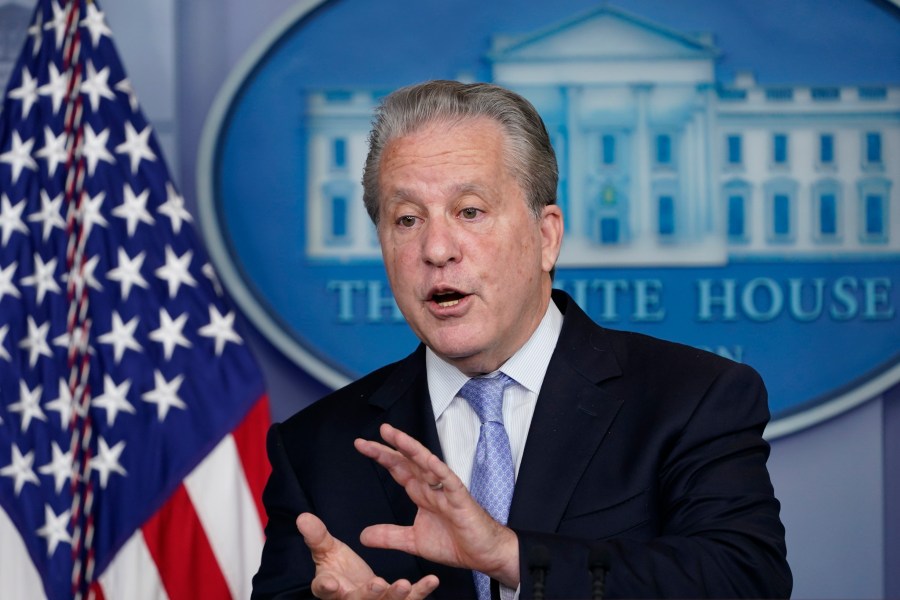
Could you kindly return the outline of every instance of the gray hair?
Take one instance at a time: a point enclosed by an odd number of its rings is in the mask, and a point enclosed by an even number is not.
[[[376,110],[375,119],[369,138],[369,148],[362,180],[364,191],[363,200],[370,217],[377,226],[379,217],[379,194],[378,185],[380,161],[384,147],[392,140],[413,133],[427,125],[439,122],[453,123],[472,118],[487,117],[498,123],[506,134],[506,164],[524,191],[528,205],[535,217],[540,217],[544,206],[556,203],[558,172],[556,158],[545,125],[533,105],[520,95],[499,86],[483,83],[466,84],[454,81],[436,80],[401,88],[388,95]]]

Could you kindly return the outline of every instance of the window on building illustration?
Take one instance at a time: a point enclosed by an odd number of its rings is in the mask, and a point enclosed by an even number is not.
[[[672,140],[670,135],[666,134],[661,134],[656,136],[656,164],[662,166],[667,166],[672,164]]]
[[[818,87],[810,89],[811,98],[815,101],[835,101],[840,100],[840,88],[834,87]]]
[[[744,239],[746,235],[745,210],[745,197],[741,194],[732,194],[728,196],[727,221],[728,237],[734,240]]]
[[[782,193],[776,193],[773,197],[773,233],[775,237],[787,237],[790,233],[790,196]]]
[[[863,179],[858,185],[859,208],[858,212],[860,240],[865,243],[883,243],[888,241],[891,235],[888,217],[890,207],[888,205],[890,196],[891,180],[881,177]]]
[[[728,165],[735,166],[742,164],[742,142],[741,135],[728,135],[726,138],[726,156]]]
[[[822,237],[833,237],[837,235],[837,226],[838,222],[837,217],[837,199],[835,193],[822,193],[819,197],[819,232]]]
[[[819,163],[824,166],[833,165],[834,163],[834,138],[833,134],[821,134],[819,137]]]
[[[353,97],[353,92],[346,90],[329,90],[324,93],[326,101],[330,103],[348,103],[352,101]]]
[[[660,195],[658,198],[658,211],[659,215],[658,230],[660,236],[667,237],[674,235],[675,231],[675,204],[673,195]]]
[[[332,241],[336,241],[346,239],[349,233],[348,220],[348,209],[349,207],[347,197],[342,195],[336,195],[331,197],[331,212],[330,235]]]
[[[334,138],[332,145],[332,165],[334,168],[341,169],[347,167],[347,143],[345,138]]]
[[[862,100],[884,100],[887,96],[887,88],[878,86],[879,87],[860,87],[858,90],[858,97]]]
[[[604,134],[601,138],[601,161],[604,166],[610,166],[616,164],[616,137],[611,134]]]
[[[777,133],[773,135],[773,153],[772,158],[774,165],[781,166],[787,165],[788,161],[788,135],[781,133]]]
[[[615,244],[619,242],[619,220],[613,217],[605,217],[601,219],[600,226],[600,240],[602,244]]]
[[[879,238],[883,237],[885,233],[883,197],[879,194],[873,193],[865,195],[864,201],[865,205],[864,212],[864,230],[866,238]]]
[[[788,87],[775,87],[766,89],[765,94],[767,100],[774,101],[789,101],[793,99],[793,89]]]
[[[882,164],[882,141],[881,134],[877,132],[867,132],[865,135],[865,146],[864,150],[865,154],[865,164],[870,165],[878,165]]]

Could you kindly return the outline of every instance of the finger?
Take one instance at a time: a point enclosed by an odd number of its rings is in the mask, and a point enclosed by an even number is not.
[[[311,591],[315,597],[321,600],[330,600],[340,598],[340,594],[341,590],[339,580],[330,574],[325,574],[316,576],[311,583]]]
[[[412,589],[412,584],[407,580],[403,579],[394,582],[384,593],[381,597],[382,600],[405,600]]]
[[[314,558],[333,550],[337,541],[328,531],[323,522],[317,517],[311,513],[303,513],[296,518],[296,525],[298,530],[304,538],[304,541],[310,549]]]
[[[379,524],[365,527],[360,534],[360,541],[363,545],[374,548],[379,548],[397,550],[409,553],[414,553],[416,548],[410,527],[387,524]]]
[[[387,443],[394,447],[418,467],[417,477],[429,484],[442,483],[445,490],[454,492],[464,485],[448,466],[416,439],[402,431],[388,424],[382,424],[380,432]]]
[[[439,579],[434,575],[428,575],[413,585],[407,597],[408,600],[422,600],[431,594],[439,585]]]
[[[312,582],[311,589],[313,595],[321,600],[346,600],[351,598],[355,600],[378,600],[383,599],[390,588],[389,584],[381,577],[375,577],[355,589],[349,589],[342,587],[339,579],[328,572],[321,575],[317,575]]]
[[[355,447],[360,453],[376,462],[389,471],[394,479],[401,485],[405,487],[411,480],[419,477],[416,471],[417,467],[406,457],[394,449],[374,441],[358,439],[354,441]]]

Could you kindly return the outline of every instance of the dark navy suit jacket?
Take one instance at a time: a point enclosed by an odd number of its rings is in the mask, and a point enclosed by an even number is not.
[[[769,417],[765,387],[753,369],[702,351],[640,335],[605,329],[593,323],[568,295],[555,291],[553,296],[565,319],[537,402],[514,491],[508,525],[519,534],[523,599],[532,596],[532,583],[529,561],[537,545],[548,549],[545,598],[587,598],[592,594],[588,557],[598,543],[610,558],[605,597],[741,597],[768,598],[789,596],[792,582],[786,559],[783,528],[766,465],[770,447],[761,437]],[[440,566],[399,552],[364,548],[358,541],[362,528],[377,523],[412,524],[417,509],[386,471],[354,450],[354,438],[380,439],[377,430],[384,421],[412,435],[441,457],[441,452],[427,387],[423,346],[407,358],[376,371],[321,400],[269,431],[268,450],[273,471],[263,496],[269,519],[261,566],[254,580],[254,597],[306,597],[315,571],[309,553],[295,527],[295,517],[306,510],[319,515],[334,536],[351,546],[386,580],[417,579],[432,572],[441,579],[435,598],[475,598],[470,571]]]

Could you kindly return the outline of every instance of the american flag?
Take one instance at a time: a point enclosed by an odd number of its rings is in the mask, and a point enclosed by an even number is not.
[[[179,194],[166,169],[158,143],[117,56],[104,14],[95,0],[40,0],[6,93],[0,121],[0,598],[223,598],[247,596],[263,543],[261,491],[268,473],[263,447],[269,409],[259,371],[235,326],[235,314],[224,297]]]

